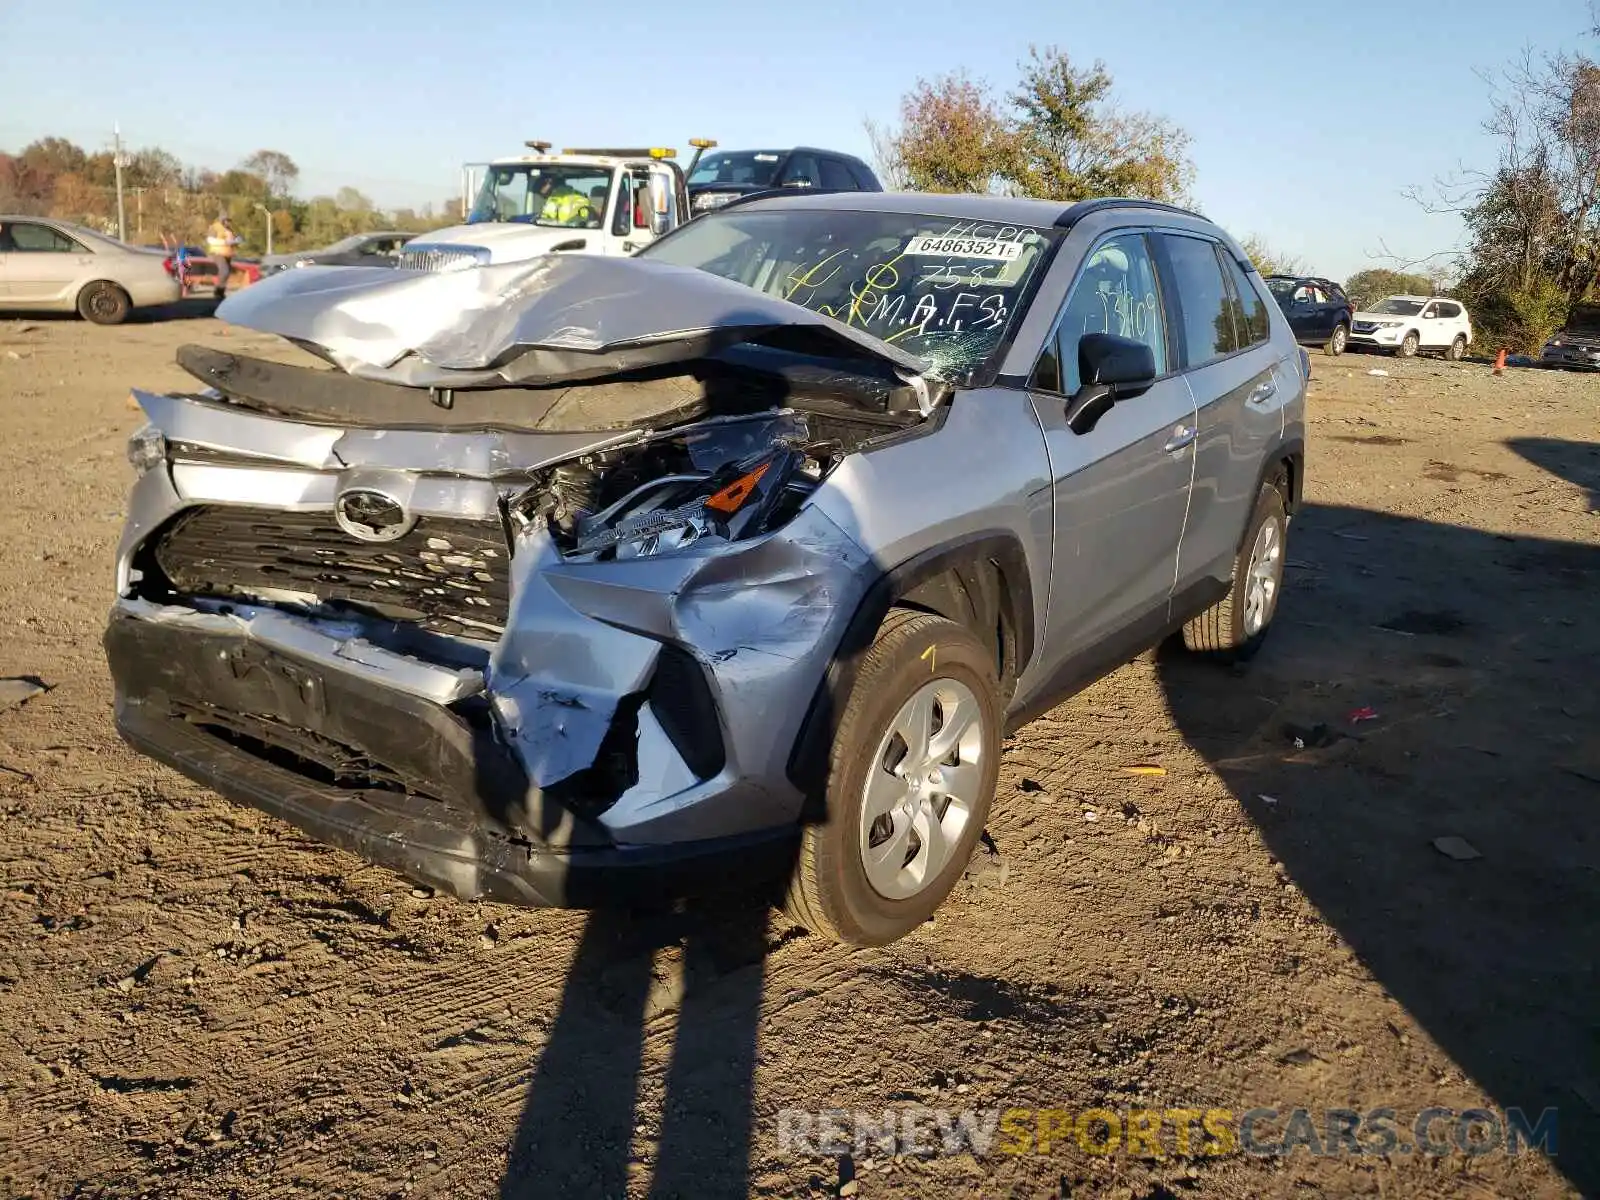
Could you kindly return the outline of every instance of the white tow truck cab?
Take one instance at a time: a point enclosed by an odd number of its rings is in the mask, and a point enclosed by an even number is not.
[[[549,141],[528,141],[530,154],[490,162],[466,223],[419,236],[405,247],[398,264],[401,269],[448,270],[527,260],[548,253],[630,255],[691,217],[684,172],[671,148],[614,149],[570,148],[551,155]],[[717,144],[709,139],[690,139],[695,151],[690,170],[705,150]]]

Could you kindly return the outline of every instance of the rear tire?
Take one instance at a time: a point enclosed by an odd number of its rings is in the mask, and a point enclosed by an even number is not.
[[[1325,355],[1338,356],[1342,354],[1348,345],[1348,328],[1342,323],[1336,326],[1324,348]]]
[[[77,310],[84,319],[98,325],[108,326],[120,324],[125,320],[131,308],[131,299],[125,291],[116,285],[107,281],[97,281],[89,284],[80,292],[77,303]]]
[[[1001,714],[993,655],[962,625],[925,613],[895,608],[888,615],[862,661],[829,751],[826,820],[803,827],[798,857],[783,906],[793,919],[820,935],[851,945],[883,945],[902,937],[927,920],[959,880],[982,833],[995,790],[1001,744]]]
[[[1399,357],[1406,358],[1416,357],[1420,344],[1420,337],[1413,331],[1406,334],[1397,350]]]
[[[1262,486],[1252,518],[1237,554],[1229,591],[1220,601],[1185,624],[1182,637],[1188,650],[1238,662],[1254,656],[1268,635],[1282,589],[1288,520],[1283,491],[1272,481]]]
[[[1448,361],[1458,362],[1464,358],[1467,342],[1465,336],[1458,334],[1447,349],[1445,356]]]

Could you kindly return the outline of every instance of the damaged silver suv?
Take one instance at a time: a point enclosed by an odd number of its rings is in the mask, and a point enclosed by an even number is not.
[[[1267,632],[1280,594],[1287,526],[1301,495],[1305,361],[1293,334],[1235,241],[1198,215],[1150,203],[851,193],[763,197],[702,216],[631,259],[567,256],[443,273],[356,267],[285,273],[227,300],[224,319],[286,339],[273,361],[187,346],[178,359],[200,385],[182,394],[135,393],[150,422],[129,444],[137,477],[116,567],[116,598],[106,637],[120,730],[133,745],[219,792],[461,897],[585,907],[781,872],[791,914],[814,930],[854,944],[884,944],[924,922],[960,876],[990,811],[1003,736],[1171,633],[1204,652],[1248,656]]]

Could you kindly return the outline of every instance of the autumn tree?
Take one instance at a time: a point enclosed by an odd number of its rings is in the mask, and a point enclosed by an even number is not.
[[[1120,108],[1112,98],[1112,78],[1102,62],[1081,69],[1060,49],[1034,49],[1022,65],[1019,87],[1000,103],[985,84],[959,72],[919,82],[902,101],[899,128],[889,134],[868,123],[878,164],[898,172],[911,189],[944,192],[1007,192],[1067,201],[1110,195],[1128,195],[1168,201],[1182,200],[1192,180],[1188,134],[1164,117]]]
[[[68,139],[51,136],[36,140],[24,148],[18,157],[25,168],[52,176],[72,172],[81,173],[85,168],[87,156],[84,150]]]
[[[328,244],[351,233],[389,226],[421,232],[456,222],[430,208],[387,213],[355,188],[340,189],[336,195],[303,202],[292,195],[300,173],[292,158],[280,151],[258,150],[226,173],[186,163],[159,147],[147,147],[129,154],[123,170],[129,224],[140,240],[170,239],[194,245],[219,212],[226,212],[243,238],[246,253],[263,252],[270,222],[274,249],[289,250]],[[0,152],[0,212],[63,217],[109,232],[115,228],[115,164],[110,150],[87,151],[66,138],[44,137],[15,154]]]
[[[912,190],[935,192],[987,192],[1014,171],[1013,133],[984,85],[958,72],[927,81],[920,80],[901,105],[901,127],[893,139],[893,153],[903,168],[905,181]]]
[[[286,198],[291,194],[300,174],[298,166],[288,155],[276,150],[260,149],[247,158],[240,164],[244,170],[264,180],[273,197]]]

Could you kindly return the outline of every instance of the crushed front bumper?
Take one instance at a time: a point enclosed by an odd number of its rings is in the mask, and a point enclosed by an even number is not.
[[[147,619],[121,608],[113,612],[104,642],[115,685],[117,728],[131,745],[234,801],[262,809],[317,838],[464,899],[589,908],[620,902],[648,901],[781,875],[793,861],[794,825],[704,839],[654,844],[620,843],[598,822],[581,819],[541,794],[502,739],[483,697],[465,697],[448,703],[390,687],[221,627],[195,628]]]

